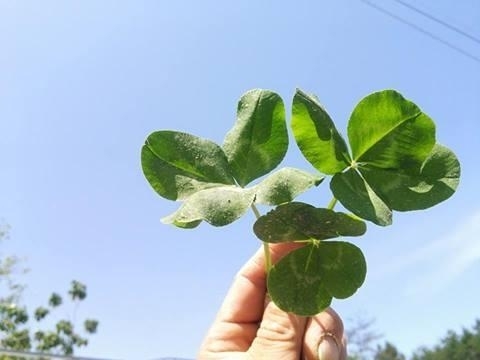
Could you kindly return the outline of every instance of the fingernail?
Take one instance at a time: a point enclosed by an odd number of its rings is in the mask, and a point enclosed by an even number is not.
[[[324,336],[318,347],[318,359],[321,360],[339,360],[340,358],[340,350],[338,345],[333,337],[329,336]]]

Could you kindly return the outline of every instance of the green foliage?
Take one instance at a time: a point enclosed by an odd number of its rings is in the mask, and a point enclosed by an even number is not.
[[[351,156],[348,152],[346,143],[336,129],[328,115],[315,98],[309,97],[299,90],[294,98],[294,109],[292,120],[294,134],[301,151],[309,162],[320,171],[333,176],[330,187],[335,197],[350,211],[362,218],[383,226],[392,224],[392,210],[400,210],[404,211],[422,209],[435,205],[451,196],[457,187],[460,173],[460,166],[454,154],[446,148],[439,145],[435,146],[435,126],[432,120],[415,105],[394,90],[386,90],[371,94],[360,101],[353,111],[348,124],[348,136],[351,149]],[[301,103],[305,111],[295,113],[295,103],[299,99],[309,99]],[[314,117],[310,114],[322,114]]]
[[[421,111],[419,107],[404,98],[397,91],[387,90],[374,93],[362,99],[352,112],[348,126],[348,136],[352,151],[352,157],[354,161],[383,169],[412,169],[420,166],[428,155],[435,144],[435,126],[432,120]]]
[[[9,350],[26,351],[35,350],[44,353],[50,353],[68,355],[73,354],[75,349],[87,345],[88,341],[86,337],[77,331],[73,322],[69,320],[62,319],[57,321],[52,330],[32,330],[39,325],[29,322],[30,318],[27,309],[23,307],[19,307],[13,304],[0,304],[0,348]],[[49,298],[48,303],[48,307],[40,306],[35,309],[33,319],[38,322],[51,315],[54,310],[62,305],[62,297],[56,293],[52,293]],[[73,301],[81,301],[85,299],[87,295],[86,286],[78,281],[72,281],[71,287],[68,293]],[[97,331],[98,320],[88,319],[84,323],[84,332],[89,335],[93,334]],[[5,359],[12,359],[12,357],[5,357]]]
[[[84,327],[86,332],[90,334],[93,334],[97,332],[98,324],[99,324],[97,320],[92,319],[88,319],[84,321]]]
[[[61,296],[60,295],[56,293],[52,293],[49,299],[49,306],[53,307],[57,307],[61,305],[63,301]]]
[[[17,330],[15,329],[10,332],[8,337],[6,337],[0,341],[1,348],[7,349],[24,350],[29,350],[31,347],[31,343],[30,334],[28,329]]]
[[[71,282],[71,289],[70,287],[69,294],[70,296],[73,301],[78,300],[83,300],[85,299],[87,295],[86,290],[86,285],[83,284],[75,280]]]
[[[189,197],[175,213],[161,220],[165,223],[170,223],[182,227],[190,227],[198,225],[200,221],[204,220],[215,226],[221,226],[226,225],[236,220],[246,212],[255,199],[255,192],[251,189],[245,190],[235,186],[223,186],[199,191]]]
[[[22,259],[13,255],[5,255],[0,252],[0,304],[11,304],[17,302],[22,295],[25,286],[18,281],[18,275],[21,275],[29,271],[23,267]],[[0,243],[9,238],[10,225],[4,223],[0,223]]]
[[[396,347],[392,344],[388,342],[387,342],[382,346],[378,346],[377,351],[374,357],[374,360],[404,360],[406,359],[404,355],[400,353]]]
[[[422,348],[417,351],[412,358],[412,360],[475,360],[480,359],[480,320],[477,319],[472,329],[463,328],[461,332],[448,331],[446,336],[441,341],[438,345],[431,349],[426,348]]]
[[[316,169],[325,174],[332,175],[342,171],[351,163],[351,158],[348,152],[347,145],[337,130],[331,118],[314,96],[310,96],[298,89],[293,97],[292,112],[292,129],[298,145],[305,157]]]
[[[375,329],[375,319],[367,316],[362,312],[350,318],[345,319],[345,335],[348,341],[348,360],[365,360],[370,359],[374,356],[378,340],[384,336]]]
[[[58,334],[72,335],[73,331],[73,325],[70,321],[62,320],[58,322],[57,321],[56,328]]]
[[[302,241],[306,246],[294,251],[270,268],[268,246],[265,245],[268,277],[268,291],[274,302],[282,309],[304,315],[312,315],[326,308],[334,298],[350,297],[362,284],[366,274],[365,258],[359,248],[347,242],[328,240],[342,236],[361,236],[367,230],[363,219],[382,226],[391,225],[393,212],[425,209],[446,200],[454,193],[460,178],[460,164],[452,151],[436,142],[434,122],[416,105],[394,90],[379,91],[362,99],[353,110],[348,123],[348,144],[336,128],[334,122],[315,96],[297,90],[293,98],[291,125],[296,142],[305,158],[320,172],[316,176],[298,169],[284,168],[271,173],[284,158],[289,145],[284,104],[280,96],[269,90],[254,89],[241,96],[237,109],[237,120],[226,136],[222,146],[193,135],[167,130],[151,133],[142,149],[142,168],[146,178],[157,193],[166,199],[183,201],[178,210],[162,221],[183,228],[194,228],[204,221],[216,226],[224,226],[238,219],[251,207],[257,216],[253,231],[266,244],[289,241]],[[331,176],[330,185],[334,198],[326,209],[292,201],[300,194],[322,182],[326,175]],[[263,216],[258,213],[256,203],[277,207]],[[338,200],[351,214],[332,211]],[[248,187],[250,183],[268,174],[266,178]]]
[[[440,144],[436,144],[433,148],[431,152],[425,160],[417,173],[411,173],[407,171],[394,172],[390,170],[372,169],[365,169],[362,174],[368,182],[374,186],[389,205],[391,209],[402,211],[418,210],[427,208],[433,206],[439,202],[447,199],[453,194],[458,184],[460,173],[460,165],[458,160],[450,150]]]
[[[253,229],[258,238],[265,242],[275,243],[282,242],[289,242],[293,239],[299,240],[322,240],[334,238],[341,236],[358,236],[363,235],[366,231],[366,226],[364,222],[357,218],[350,215],[323,208],[316,208],[309,204],[298,202],[290,202],[279,206],[265,215],[258,218]]]
[[[366,273],[366,264],[362,253],[359,248],[347,242],[329,241],[309,244],[290,253],[281,259],[270,271],[267,279],[270,298],[283,310],[306,316],[315,314],[329,306],[333,297],[342,299],[351,296],[363,283]]]
[[[37,321],[39,321],[43,319],[48,315],[49,311],[50,310],[44,307],[38,307],[35,311],[34,316]]]
[[[181,200],[200,190],[220,185],[231,185],[235,183],[226,157],[221,147],[210,141],[188,134],[171,131],[159,131],[151,134],[147,139],[142,151],[142,162],[144,173],[152,186],[161,196],[171,200]]]
[[[320,184],[324,178],[323,176],[314,176],[304,171],[298,169],[285,167],[277,171],[259,183],[255,188],[255,195],[256,193],[255,203],[272,206],[290,202],[307,189]]]
[[[256,89],[250,91],[243,95],[239,102],[237,112],[237,120],[235,125],[225,137],[223,147],[233,174],[238,184],[243,187],[254,180],[274,169],[282,160],[288,148],[288,137],[285,119],[285,110],[283,102],[279,95],[270,91]]]
[[[445,336],[441,339],[440,343],[431,348],[421,347],[408,359],[413,360],[476,360],[480,359],[480,320],[476,320],[471,329],[464,328],[457,332],[449,330]],[[370,351],[356,351],[348,356],[348,360],[366,360],[370,359],[377,360],[405,360],[406,358],[393,344],[387,341],[382,345],[377,347],[373,355],[369,355]],[[351,338],[349,333],[349,348],[352,341],[356,350],[364,346],[358,346],[357,335],[362,335],[366,328],[370,327],[369,323],[359,322],[358,326],[354,326],[356,335],[355,333]],[[365,343],[370,343],[371,338],[367,329],[366,340],[361,341]]]
[[[75,349],[89,344],[86,336],[96,333],[99,321],[91,319],[85,319],[83,333],[78,332],[72,321],[61,319],[54,323],[54,329],[39,330],[40,322],[49,317],[63,304],[62,296],[55,292],[50,295],[45,306],[37,306],[31,315],[26,307],[20,305],[24,286],[18,282],[16,275],[25,271],[21,266],[20,259],[14,256],[5,256],[0,253],[0,284],[5,284],[0,299],[0,349],[16,351],[30,351],[34,350],[45,353],[51,354],[70,355],[74,353]],[[79,302],[85,299],[87,295],[87,290],[85,285],[77,281],[72,281],[71,286],[68,292],[72,301]],[[25,360],[24,356],[0,355],[0,360]],[[8,226],[0,226],[0,241],[8,237]],[[47,360],[47,356],[39,358]]]
[[[23,324],[27,322],[29,318],[26,308],[22,307],[19,307],[14,304],[0,304],[0,315],[2,315],[2,320],[6,321],[10,324]],[[9,328],[9,326],[6,326],[7,331]]]
[[[233,128],[227,133],[222,147],[211,141],[188,134],[167,130],[154,132],[147,139],[142,149],[142,168],[146,178],[157,193],[166,199],[184,201],[179,209],[171,215],[164,218],[163,222],[183,228],[194,228],[204,221],[216,226],[223,226],[231,223],[240,217],[255,203],[277,205],[291,200],[296,196],[321,182],[322,177],[294,169],[282,169],[272,174],[262,182],[246,189],[246,185],[271,171],[282,161],[288,146],[288,135],[286,127],[284,106],[280,96],[270,91],[257,89],[246,93],[239,101],[237,112],[237,120]]]

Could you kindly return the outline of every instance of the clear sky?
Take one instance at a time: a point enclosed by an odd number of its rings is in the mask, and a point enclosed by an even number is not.
[[[88,300],[80,307],[77,317],[92,316],[101,320],[99,331],[81,355],[134,360],[168,356],[193,357],[237,269],[260,245],[251,230],[253,214],[228,227],[214,228],[205,224],[189,232],[161,224],[159,220],[178,206],[156,195],[145,180],[140,167],[140,149],[148,133],[161,129],[179,129],[220,142],[235,120],[236,103],[242,93],[252,88],[270,88],[283,96],[289,109],[295,87],[316,94],[344,133],[351,108],[367,93],[386,88],[395,88],[414,101],[437,122],[437,140],[455,151],[462,163],[462,181],[454,198],[425,212],[394,214],[394,225],[383,229],[370,224],[368,233],[356,242],[365,252],[369,268],[366,282],[354,297],[333,304],[345,320],[362,314],[376,319],[375,328],[407,354],[421,345],[433,345],[449,329],[459,330],[480,316],[480,208],[478,158],[480,150],[480,63],[379,12],[359,0],[321,1],[59,1],[0,1],[0,217],[12,227],[10,238],[0,250],[28,258],[26,305],[42,304],[52,290],[63,291],[73,278],[88,284]],[[415,1],[416,6],[480,38],[480,3],[476,0]],[[392,1],[374,1],[480,58],[480,45]],[[321,207],[327,204],[328,187],[324,184],[303,198]],[[291,153],[282,164],[311,170],[291,141]]]

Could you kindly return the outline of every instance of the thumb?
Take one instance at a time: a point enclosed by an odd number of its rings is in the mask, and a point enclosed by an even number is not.
[[[252,359],[298,360],[302,349],[302,345],[306,324],[306,318],[285,312],[278,308],[271,300],[266,306],[263,318],[260,325],[255,338],[248,352]]]

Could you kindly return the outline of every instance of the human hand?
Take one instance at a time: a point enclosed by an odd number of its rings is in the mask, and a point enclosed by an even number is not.
[[[272,302],[266,299],[266,279],[263,250],[259,250],[244,266],[237,275],[223,303],[219,312],[202,345],[198,356],[198,360],[212,360],[216,359],[233,360],[346,360],[346,344],[343,332],[343,324],[339,316],[331,308],[313,317],[307,318],[282,311]],[[298,248],[299,244],[276,244],[270,246],[272,259],[274,263],[293,249]]]

